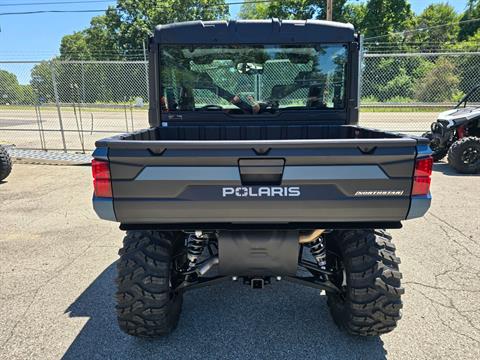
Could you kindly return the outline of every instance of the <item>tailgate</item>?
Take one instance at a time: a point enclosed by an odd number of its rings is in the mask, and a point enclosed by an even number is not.
[[[108,157],[112,179],[114,213],[118,222],[126,224],[226,223],[386,222],[400,221],[406,219],[409,208],[417,140],[409,138],[390,139],[292,140],[257,141],[142,141],[113,140],[108,145]]]

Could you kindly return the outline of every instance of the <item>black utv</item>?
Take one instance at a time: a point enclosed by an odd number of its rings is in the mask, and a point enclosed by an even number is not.
[[[0,145],[0,181],[2,181],[8,177],[12,169],[12,161],[10,156],[6,148]]]
[[[228,280],[249,285],[253,290],[274,285],[278,281],[291,281],[325,291],[330,311],[337,324],[351,334],[366,336],[384,334],[394,329],[400,317],[402,288],[399,262],[392,239],[385,229],[401,228],[401,221],[422,217],[430,206],[430,180],[432,161],[427,139],[364,128],[357,125],[359,104],[360,39],[351,25],[324,21],[254,21],[189,22],[158,26],[149,45],[150,92],[149,111],[150,128],[97,141],[92,166],[94,181],[93,207],[100,218],[117,222],[126,233],[118,264],[117,315],[120,328],[128,334],[146,337],[162,336],[172,331],[178,322],[184,293],[194,288]]]
[[[439,115],[438,120],[431,125],[431,131],[423,134],[423,136],[429,139],[434,161],[441,161],[448,153],[448,163],[456,170],[461,173],[472,174],[480,172],[480,85],[474,88],[456,105],[454,109],[443,112]]]

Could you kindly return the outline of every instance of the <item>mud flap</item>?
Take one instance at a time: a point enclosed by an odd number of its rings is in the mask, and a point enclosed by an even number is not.
[[[219,272],[221,275],[244,276],[266,276],[289,275],[295,275],[297,270],[299,246],[298,243],[298,231],[221,231],[218,236],[219,252]]]

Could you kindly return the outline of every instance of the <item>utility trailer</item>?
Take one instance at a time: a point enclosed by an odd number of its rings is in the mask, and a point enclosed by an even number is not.
[[[118,265],[117,314],[120,328],[128,334],[145,337],[156,337],[170,333],[178,323],[184,291],[226,280],[239,280],[255,289],[262,288],[274,280],[292,281],[326,291],[329,308],[336,323],[351,334],[369,336],[386,333],[394,329],[400,317],[402,287],[395,247],[386,229],[400,228],[402,221],[423,216],[430,206],[430,181],[432,158],[427,139],[358,127],[360,39],[351,25],[324,21],[274,21],[189,22],[158,26],[150,40],[149,128],[97,141],[92,164],[94,187],[93,207],[101,219],[119,222],[126,234]]]

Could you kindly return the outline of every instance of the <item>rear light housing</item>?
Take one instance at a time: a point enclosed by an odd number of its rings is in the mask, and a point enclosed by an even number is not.
[[[424,196],[429,194],[431,181],[430,177],[432,173],[433,163],[433,159],[430,155],[416,160],[415,167],[414,179],[412,189],[412,196]]]
[[[433,161],[433,159],[430,155],[429,157],[421,158],[416,161],[415,168],[415,176],[422,177],[430,177],[432,173]]]
[[[94,190],[96,197],[105,197],[109,198],[112,197],[111,177],[110,175],[109,162],[100,160],[94,159],[92,161],[92,170]]]

